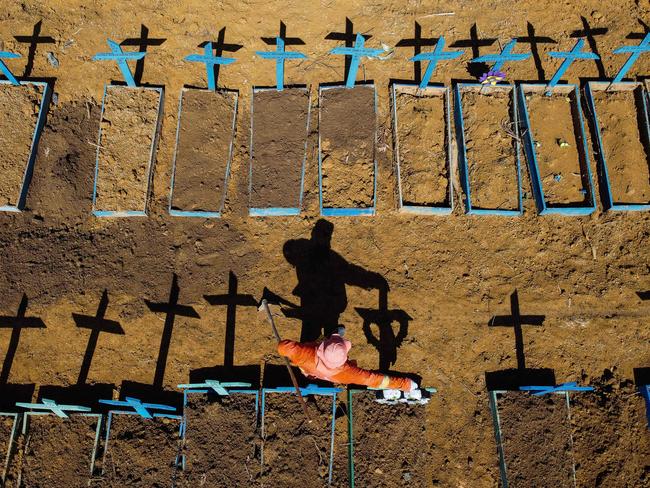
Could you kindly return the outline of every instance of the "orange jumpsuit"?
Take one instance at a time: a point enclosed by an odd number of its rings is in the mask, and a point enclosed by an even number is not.
[[[411,379],[393,377],[380,373],[363,369],[356,366],[356,361],[347,361],[340,367],[328,374],[319,369],[316,352],[320,343],[301,343],[289,340],[282,340],[278,345],[278,354],[288,357],[293,364],[299,367],[305,375],[341,384],[349,384],[362,385],[374,388],[383,388],[398,389],[404,391],[409,391],[411,387]]]

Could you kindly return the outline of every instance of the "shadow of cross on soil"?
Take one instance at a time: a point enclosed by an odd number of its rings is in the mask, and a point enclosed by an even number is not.
[[[47,328],[42,319],[35,317],[27,317],[26,312],[28,305],[28,298],[26,294],[23,294],[16,316],[0,316],[0,328],[11,328],[12,330],[9,344],[0,375],[0,385],[6,385],[8,380],[19,343],[22,328]]]
[[[472,58],[476,58],[480,56],[480,48],[491,46],[498,40],[495,38],[480,38],[478,34],[478,28],[476,22],[470,29],[470,35],[469,39],[457,40],[448,47],[453,48],[471,48],[472,54]],[[478,78],[489,70],[489,65],[486,63],[473,63],[469,62],[467,65],[467,72],[473,77]]]
[[[33,26],[33,31],[31,35],[22,35],[14,36],[15,40],[20,43],[28,43],[29,47],[27,61],[23,74],[23,77],[27,77],[31,76],[33,68],[36,51],[39,44],[55,44],[55,38],[48,36],[41,36],[42,20],[40,20]]]
[[[517,42],[526,43],[530,45],[531,52],[536,70],[537,71],[538,81],[545,81],[545,72],[543,68],[543,65],[539,50],[539,44],[557,44],[557,41],[549,37],[540,36],[536,36],[536,32],[535,28],[531,22],[527,22],[527,36],[524,36],[515,38]]]
[[[114,334],[124,335],[125,333],[119,322],[107,319],[105,317],[109,302],[107,290],[105,289],[100,300],[95,317],[91,316],[74,313],[72,315],[74,322],[78,328],[90,329],[91,331],[77,381],[77,385],[81,385],[86,383],[100,333],[103,332]]]
[[[222,27],[219,32],[217,41],[212,41],[214,53],[216,57],[223,57],[224,52],[233,53],[238,51],[244,46],[240,44],[225,43],[225,35],[226,27]],[[220,66],[220,64],[213,64],[212,68],[214,76],[215,84],[218,87],[218,81]],[[204,41],[197,46],[200,48],[204,48],[209,41]]]
[[[356,34],[353,23],[350,19],[346,17],[345,22],[345,32],[331,32],[326,35],[325,40],[345,41],[345,47],[353,47],[356,38]],[[346,55],[344,67],[343,84],[347,78],[351,62],[351,56]],[[364,40],[368,40],[373,37],[367,34],[363,34]]]
[[[164,303],[155,303],[145,299],[145,303],[152,313],[165,313],[165,320],[156,367],[153,384],[154,388],[162,389],[167,360],[176,316],[195,318],[200,318],[200,316],[192,306],[178,304],[180,289],[178,285],[178,277],[174,272],[168,301]]]
[[[149,46],[160,46],[167,40],[163,38],[149,38],[149,31],[148,27],[141,23],[140,37],[136,38],[127,38],[120,43],[120,46],[137,46],[140,53],[146,53]],[[145,57],[141,58],[143,59],[137,60],[134,78],[136,85],[141,85],[144,68]]]
[[[595,37],[604,35],[608,32],[608,28],[601,27],[592,29],[587,19],[583,16],[580,17],[584,29],[574,30],[570,35],[571,38],[586,38],[586,39],[591,51],[600,57],[594,59],[598,72],[600,78],[606,78],[606,74],[603,62],[602,62]]]
[[[639,298],[644,301],[650,300],[650,290],[646,291],[638,291],[636,292]]]
[[[428,38],[422,38],[421,33],[422,29],[420,24],[415,20],[414,34],[413,38],[409,38],[401,39],[396,45],[396,47],[413,47],[414,56],[421,54],[422,48],[425,47],[432,47],[436,45],[439,39],[438,37]],[[417,60],[414,64],[414,82],[418,85],[422,79],[422,62]]]

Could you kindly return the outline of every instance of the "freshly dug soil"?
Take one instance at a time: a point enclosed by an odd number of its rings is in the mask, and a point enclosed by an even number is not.
[[[623,379],[606,370],[604,375],[590,384],[596,388],[594,392],[587,392],[571,395],[571,411],[576,467],[577,487],[599,487],[606,488],[643,487],[650,486],[650,440],[645,413],[645,403],[633,381]]]
[[[0,476],[2,475],[2,471],[5,465],[6,455],[8,451],[9,443],[12,431],[14,424],[14,417],[0,416]]]
[[[61,419],[56,416],[30,416],[28,433],[22,465],[22,481],[21,486],[46,488],[53,487],[79,488],[87,486],[90,478],[90,465],[98,419],[93,417],[71,416],[67,419]]]
[[[313,488],[327,485],[329,464],[331,433],[332,397],[309,396],[305,398],[312,418],[311,425],[307,422],[295,395],[287,393],[268,393],[265,400],[265,416],[264,421],[262,482],[264,486],[290,488],[288,487]]]
[[[550,97],[543,94],[527,95],[526,100],[533,138],[536,144],[537,161],[545,199],[548,205],[576,204],[585,202],[587,194],[580,191],[584,189],[578,142],[575,133],[573,117],[570,98],[564,94],[554,94]],[[560,181],[555,181],[558,176]]]
[[[254,208],[263,208],[274,207],[283,208],[300,206],[301,186],[306,147],[309,106],[309,93],[306,89],[294,88],[281,91],[269,90],[255,92],[253,96],[253,137],[252,160],[252,184],[250,206]]]
[[[515,391],[499,395],[497,404],[500,419],[501,435],[509,487],[513,488],[524,487],[574,487],[574,463],[571,450],[571,429],[565,395],[554,395],[534,396],[528,393]]]
[[[419,91],[415,88],[401,87],[396,93],[397,143],[399,153],[400,175],[403,204],[428,206],[449,205],[449,185],[447,123],[444,96],[440,94],[427,94],[427,91]]]
[[[159,93],[150,89],[118,87],[107,87],[103,116],[100,124],[101,136],[99,154],[99,165],[97,177],[97,192],[95,206],[97,210],[116,211],[144,210],[146,205],[149,176],[150,153],[158,118]]]
[[[345,208],[354,207],[364,208],[373,206],[375,141],[376,135],[375,98],[374,87],[360,85],[351,89],[341,88],[322,90],[321,95],[320,120],[320,136],[322,169],[323,207]]]
[[[103,468],[103,481],[99,486],[117,488],[126,486],[158,488],[169,488],[176,473],[176,459],[179,452],[179,420],[163,418],[145,419],[132,415],[113,415],[112,420],[109,441]]]
[[[185,411],[187,420],[186,437],[183,451],[185,456],[185,469],[180,475],[178,486],[191,488],[200,486],[229,488],[233,487],[257,486],[260,469],[260,440],[257,434],[255,402],[255,395],[234,393],[228,397],[218,397],[210,400],[206,396],[190,395]]]
[[[348,450],[349,443],[348,426],[348,410],[346,404],[340,401],[347,396],[347,392],[339,395],[339,407],[337,410],[337,415],[335,427],[334,452],[333,459],[333,473],[331,486],[335,488],[349,488],[349,463],[348,459],[349,455]]]
[[[34,131],[36,127],[43,91],[43,87],[29,84],[17,86],[6,84],[0,84],[0,155],[0,206],[9,205],[17,205],[25,172],[29,157]]]
[[[387,405],[376,403],[374,392],[353,394],[353,409],[355,486],[368,488],[381,487],[428,487],[432,485],[430,469],[433,469],[431,462],[431,452],[433,447],[426,438],[426,406],[405,404]]]
[[[514,131],[512,98],[510,93],[500,92],[479,93],[475,92],[463,92],[462,97],[469,184],[471,192],[471,207],[482,209],[515,210],[519,207],[515,139],[507,131]]]
[[[637,104],[636,92],[631,90],[606,93],[601,91],[594,92],[594,100],[601,132],[601,137],[607,165],[613,203],[650,203],[650,163],[647,151],[641,138],[639,122],[637,114],[643,113],[643,107]]]
[[[233,126],[233,119],[235,115],[236,94],[231,92],[190,89],[182,93],[182,109],[175,163],[174,184],[172,203],[172,209],[188,211],[220,211],[223,205],[226,189],[226,171],[231,155],[231,146],[234,135]]]

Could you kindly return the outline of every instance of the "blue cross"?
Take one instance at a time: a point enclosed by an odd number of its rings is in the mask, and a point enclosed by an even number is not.
[[[284,90],[284,64],[287,59],[305,59],[308,57],[304,54],[299,52],[288,52],[284,50],[285,46],[285,41],[280,37],[276,37],[276,51],[256,51],[257,55],[264,59],[275,59],[276,65],[276,87],[278,91]]]
[[[182,384],[178,385],[178,388],[183,389],[199,389],[208,388],[212,390],[219,395],[226,396],[230,394],[227,388],[250,388],[252,384],[244,382],[219,382],[221,381],[207,379],[203,383],[187,384]]]
[[[235,62],[235,58],[230,58],[215,56],[213,54],[213,46],[212,42],[207,42],[204,48],[204,55],[195,54],[189,55],[183,59],[187,61],[192,62],[198,62],[205,63],[206,67],[208,87],[212,91],[216,90],[216,82],[214,68],[215,65],[227,65]]]
[[[584,39],[579,39],[571,51],[567,52],[555,52],[553,51],[548,53],[549,56],[555,58],[562,58],[564,60],[548,84],[546,95],[551,96],[553,89],[561,79],[563,75],[573,62],[578,59],[601,59],[597,54],[590,52],[580,52],[584,44]]]
[[[500,71],[506,62],[513,62],[526,60],[530,57],[531,53],[512,54],[512,51],[517,41],[513,39],[506,44],[500,54],[490,54],[477,57],[469,62],[476,63],[482,62],[489,63],[493,62],[495,63],[490,70]]]
[[[301,387],[300,389],[302,396],[313,395],[331,395],[336,394],[341,391],[339,388],[329,387],[322,387],[314,384],[310,384],[305,387]],[[283,392],[295,392],[295,387],[276,387],[278,388],[269,389],[270,391]]]
[[[78,412],[90,412],[92,408],[74,405],[59,405],[53,400],[43,398],[41,403],[27,403],[17,402],[15,406],[37,410],[49,410],[60,418],[69,418],[65,411]]]
[[[111,53],[98,53],[93,57],[93,61],[98,61],[105,60],[116,61],[125,80],[128,86],[135,87],[136,85],[133,75],[128,65],[127,61],[132,60],[140,60],[147,54],[144,52],[124,53],[119,44],[107,38],[107,42],[111,50]]]
[[[445,44],[445,40],[443,36],[441,36],[436,44],[433,52],[421,53],[411,58],[410,61],[417,62],[428,60],[429,62],[423,75],[419,87],[421,89],[425,89],[428,85],[431,77],[439,61],[455,59],[461,56],[464,52],[464,50],[444,51]]]
[[[625,75],[640,56],[642,54],[650,51],[650,32],[648,32],[638,46],[625,46],[618,48],[613,51],[614,54],[632,53],[623,65],[611,83],[617,83],[621,81]]]
[[[21,54],[4,51],[0,51],[0,70],[7,78],[13,85],[19,85],[19,82],[11,72],[2,59],[13,59],[20,58]]]
[[[531,391],[533,395],[538,396],[550,393],[556,392],[579,391],[592,391],[595,389],[592,387],[583,387],[577,386],[577,382],[569,382],[554,386],[521,386],[519,389],[523,391]]]
[[[351,60],[346,82],[346,87],[350,88],[354,87],[359,66],[360,60],[363,57],[376,57],[384,51],[380,49],[376,49],[364,48],[365,39],[362,34],[358,33],[357,32],[354,47],[338,47],[331,50],[330,54],[348,55],[351,56]]]
[[[137,414],[146,419],[150,419],[158,414],[152,414],[148,411],[151,410],[176,411],[175,407],[160,404],[144,403],[139,399],[131,397],[126,397],[124,401],[114,400],[99,400],[99,403],[109,405],[115,406],[130,407],[134,409]]]

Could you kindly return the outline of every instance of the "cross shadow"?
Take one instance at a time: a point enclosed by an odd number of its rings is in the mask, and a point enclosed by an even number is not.
[[[584,16],[580,16],[583,27],[584,28],[573,31],[570,35],[571,38],[586,38],[586,39],[591,51],[595,54],[599,56],[599,58],[594,60],[598,71],[599,78],[602,79],[606,77],[604,65],[600,57],[596,40],[596,36],[603,36],[608,32],[608,28],[591,28],[588,20]]]
[[[495,38],[479,38],[477,25],[475,22],[469,30],[470,35],[469,39],[458,40],[449,46],[452,48],[471,48],[472,54],[472,58],[476,58],[480,56],[480,48],[491,46],[498,40]],[[478,78],[489,70],[489,65],[486,63],[474,63],[468,62],[466,68],[469,74],[474,78]]]
[[[650,290],[646,291],[637,291],[636,293],[639,298],[644,301],[650,300]]]
[[[545,315],[521,315],[517,289],[510,296],[511,315],[494,315],[488,323],[488,327],[510,327],[514,328],[517,368],[490,372],[486,372],[486,383],[489,391],[498,390],[517,390],[520,386],[533,385],[555,385],[554,371],[546,368],[526,368],[522,325],[541,326],[545,319]]]
[[[436,45],[439,39],[438,37],[430,38],[423,38],[421,26],[416,20],[414,28],[414,34],[413,38],[409,38],[401,39],[396,45],[396,47],[413,47],[413,55],[416,56],[422,53],[422,47],[432,47]],[[422,79],[422,62],[417,60],[414,64],[414,75],[413,82],[419,84]],[[395,80],[391,79],[391,83],[402,83],[411,82],[411,80]]]
[[[286,26],[284,22],[280,21],[279,37],[284,40],[285,46],[298,45],[305,45],[305,42],[301,38],[295,37],[286,37]],[[261,39],[265,44],[275,46],[276,44],[276,37],[262,37]]]
[[[22,35],[14,36],[15,40],[20,43],[28,43],[29,46],[27,62],[23,73],[23,77],[27,77],[31,76],[34,64],[35,55],[39,44],[55,44],[55,38],[48,36],[41,36],[42,24],[42,20],[40,20],[34,25],[32,35]]]
[[[531,52],[537,74],[538,81],[542,82],[546,80],[546,77],[539,49],[539,44],[557,44],[557,41],[549,37],[541,36],[537,36],[535,28],[531,22],[527,22],[527,35],[525,36],[515,38],[517,42],[526,43],[530,45]]]
[[[213,48],[216,57],[221,57],[225,52],[232,53],[239,51],[244,45],[239,44],[229,43],[225,43],[225,35],[226,27],[222,27],[219,32],[217,41],[213,41]],[[218,87],[218,80],[220,69],[220,64],[216,64],[212,66],[215,82]],[[205,41],[201,43],[196,47],[203,48],[210,41]]]
[[[345,47],[353,47],[356,37],[353,23],[350,19],[346,17],[345,22],[345,32],[331,32],[326,35],[325,40],[345,41]],[[343,78],[343,80],[347,80],[348,73],[350,68],[351,60],[350,56],[344,56],[345,60]],[[373,37],[369,35],[363,34],[364,40],[368,40]]]
[[[127,38],[120,43],[120,46],[134,46],[138,47],[138,52],[146,53],[150,46],[160,46],[167,40],[162,38],[149,38],[149,29],[143,24],[141,24],[140,37],[136,38]],[[145,61],[146,56],[136,62],[136,67],[134,75],[134,78],[136,85],[140,85],[142,81]]]
[[[0,316],[0,328],[11,328],[12,330],[7,352],[4,360],[0,374],[0,385],[5,385],[8,381],[17,349],[19,344],[21,332],[23,328],[47,328],[42,319],[35,317],[30,317],[26,316],[26,312],[28,305],[28,298],[26,294],[23,294],[16,316]]]
[[[648,32],[650,32],[650,26],[647,24],[641,19],[637,19],[637,21],[642,28],[644,32],[633,32],[629,33],[626,37],[626,39],[639,40],[640,40],[644,39]]]
[[[30,403],[32,402],[35,389],[35,384],[0,384],[0,412],[14,412],[18,411],[18,407],[16,407],[16,402]]]

